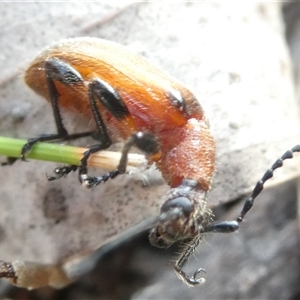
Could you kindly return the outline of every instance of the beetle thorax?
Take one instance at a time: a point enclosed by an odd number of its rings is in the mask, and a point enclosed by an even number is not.
[[[214,171],[215,161],[215,143],[209,131],[208,124],[203,120],[197,120],[193,118],[189,120],[184,127],[177,129],[177,136],[174,136],[170,133],[165,140],[161,140],[162,146],[162,152],[161,159],[156,162],[158,167],[161,171],[165,180],[171,187],[175,187],[181,184],[182,180],[187,179],[195,180],[205,192],[210,188],[211,180]],[[169,147],[170,143],[172,143],[172,147]],[[167,148],[164,143],[168,144]]]

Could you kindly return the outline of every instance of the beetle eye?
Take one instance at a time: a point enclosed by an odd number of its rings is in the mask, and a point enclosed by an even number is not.
[[[163,204],[161,208],[161,213],[167,213],[172,209],[179,208],[187,218],[194,209],[194,206],[192,201],[189,198],[185,197],[175,197],[177,198],[170,199]]]

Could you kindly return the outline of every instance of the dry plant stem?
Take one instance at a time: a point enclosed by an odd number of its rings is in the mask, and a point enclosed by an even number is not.
[[[61,267],[57,266],[39,264],[30,262],[26,262],[21,260],[17,260],[13,262],[8,262],[0,261],[0,278],[6,278],[10,280],[15,285],[29,289],[39,288],[45,286],[50,286],[56,288],[61,288],[69,284],[71,281],[67,276]]]

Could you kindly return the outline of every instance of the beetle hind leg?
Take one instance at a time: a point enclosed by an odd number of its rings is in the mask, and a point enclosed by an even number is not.
[[[147,155],[153,155],[158,153],[160,149],[159,143],[156,138],[152,133],[146,132],[138,132],[134,134],[126,141],[122,150],[122,154],[117,169],[110,171],[106,173],[101,176],[95,176],[95,177],[87,175],[87,170],[86,166],[88,157],[93,153],[94,153],[100,150],[96,147],[92,148],[85,153],[82,160],[82,164],[79,170],[79,181],[87,188],[91,188],[98,185],[103,182],[105,182],[109,179],[112,179],[121,174],[125,174],[128,160],[128,155],[131,148],[133,146],[137,147]]]

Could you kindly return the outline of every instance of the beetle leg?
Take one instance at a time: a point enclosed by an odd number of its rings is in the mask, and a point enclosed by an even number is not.
[[[198,235],[190,242],[179,258],[176,262],[174,266],[175,271],[178,277],[182,280],[188,285],[191,286],[200,285],[204,283],[205,279],[200,277],[199,279],[198,275],[201,273],[205,273],[205,270],[201,268],[197,269],[191,277],[187,276],[187,275],[182,269],[183,267],[186,263],[188,259],[192,254],[194,252],[200,241],[202,241],[203,237],[202,235]]]
[[[152,133],[146,132],[137,132],[130,137],[123,146],[121,158],[118,166],[116,170],[111,170],[113,171],[108,172],[101,176],[95,177],[88,176],[85,171],[82,167],[79,173],[79,180],[83,183],[85,187],[90,188],[100,184],[102,182],[106,182],[109,178],[114,179],[117,175],[125,173],[127,165],[128,154],[132,146],[134,146],[138,148],[142,151],[147,155],[153,155],[159,152],[160,147],[158,142],[156,138]],[[91,153],[88,151],[96,152],[92,149],[87,151],[88,157]]]
[[[81,165],[79,168],[79,181],[89,188],[97,184],[94,182],[96,177],[92,177],[87,175],[87,160],[92,154],[104,149],[107,149],[112,143],[108,133],[107,128],[99,111],[97,104],[97,100],[105,107],[111,112],[115,110],[115,109],[120,112],[126,108],[117,92],[108,84],[103,81],[99,79],[94,79],[89,85],[89,98],[91,110],[97,127],[97,131],[94,135],[94,139],[99,140],[99,144],[94,145],[89,148],[84,154],[81,160]],[[104,182],[115,177],[119,174],[117,170],[115,170],[105,174],[101,177]],[[112,113],[116,117],[119,119],[120,115]]]
[[[22,147],[21,154],[21,159],[25,161],[25,156],[29,153],[34,145],[38,142],[49,141],[47,142],[62,141],[66,141],[80,138],[84,137],[93,136],[94,132],[81,132],[83,133],[79,133],[65,136],[61,136],[58,134],[43,134],[36,138],[32,138],[28,139],[27,143]]]
[[[81,164],[79,172],[79,180],[85,187],[90,188],[108,180],[116,177],[117,175],[125,173],[127,164],[127,158],[129,151],[132,146],[135,146],[141,150],[146,154],[156,154],[159,150],[159,144],[155,136],[148,132],[138,132],[132,135],[130,139],[128,139],[123,148],[121,158],[117,169],[106,173],[104,175],[96,177],[87,176],[87,161],[91,154],[107,148],[111,145],[111,140],[108,134],[107,129],[99,111],[97,104],[97,101],[109,111],[116,119],[121,120],[129,116],[129,112],[124,102],[116,90],[106,82],[98,78],[89,83],[89,93],[90,105],[97,127],[99,136],[100,144],[92,146],[89,150],[85,152],[83,157],[81,160]]]
[[[51,181],[62,178],[62,177],[67,175],[72,171],[76,172],[75,171],[79,168],[79,166],[73,165],[68,165],[70,166],[59,167],[55,168],[53,172],[55,174],[52,176],[45,175],[47,176],[48,181]]]
[[[83,80],[80,74],[73,68],[64,62],[60,60],[55,58],[50,58],[45,63],[45,72],[47,87],[49,92],[50,100],[57,130],[57,134],[45,134],[38,137],[29,139],[27,143],[22,147],[21,154],[21,159],[25,161],[25,155],[29,153],[34,144],[40,141],[58,141],[75,139],[88,136],[93,136],[94,132],[85,132],[69,135],[63,124],[58,102],[60,96],[57,89],[55,85],[55,81],[58,81],[66,85],[73,86],[71,85],[83,84]]]

